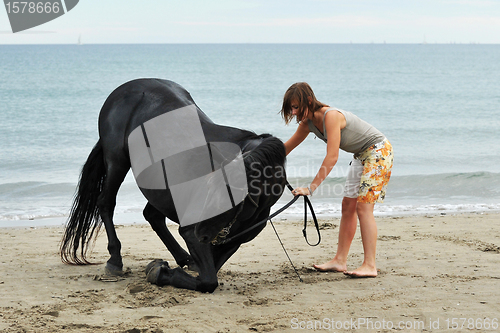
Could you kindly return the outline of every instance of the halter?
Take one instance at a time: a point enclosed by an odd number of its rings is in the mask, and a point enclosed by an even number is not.
[[[284,206],[263,220],[259,222],[237,234],[229,238],[225,238],[229,235],[232,225],[235,223],[238,216],[241,212],[244,205],[244,201],[233,220],[229,223],[227,227],[223,228],[211,242],[212,245],[222,245],[227,243],[247,233],[270,220],[278,215],[295,203],[301,195],[297,195],[290,201]],[[310,246],[316,246],[320,243],[321,239],[318,222],[311,203],[307,196],[303,196],[304,198],[304,227],[302,231],[307,244]],[[316,244],[309,243],[307,236],[307,206],[311,210],[311,214],[314,222],[318,237],[318,240]],[[286,184],[290,191],[294,190],[287,180]],[[249,198],[253,204],[258,206],[253,199]],[[245,199],[250,197],[249,193]]]
[[[225,227],[221,230],[211,242],[212,245],[221,245],[226,243],[226,237],[229,235],[232,225],[236,222],[237,218],[243,209],[244,205],[244,200],[242,204],[232,221]],[[249,197],[249,195],[246,196]]]

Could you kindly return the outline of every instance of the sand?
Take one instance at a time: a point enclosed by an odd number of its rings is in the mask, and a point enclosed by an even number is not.
[[[58,245],[63,231],[62,227],[22,228],[0,228],[0,332],[242,332],[295,331],[376,332],[442,332],[458,326],[454,332],[488,328],[490,332],[499,331],[500,309],[500,215],[493,213],[471,213],[459,215],[390,217],[378,218],[379,237],[377,259],[379,277],[370,279],[352,279],[340,273],[318,273],[311,266],[329,260],[336,248],[339,220],[335,218],[320,218],[323,240],[318,247],[309,247],[302,238],[300,220],[291,218],[275,220],[275,226],[304,282],[300,282],[290,265],[270,225],[253,241],[243,245],[219,272],[220,287],[212,294],[151,285],[145,281],[144,267],[153,259],[162,258],[173,262],[172,257],[148,225],[142,224],[117,226],[127,273],[124,278],[110,279],[103,276],[104,265],[71,266],[61,263],[58,254]],[[356,268],[362,261],[362,247],[358,229],[349,258],[349,269]],[[106,238],[103,233],[98,239],[92,257],[95,262],[104,263],[107,259]],[[178,236],[175,226],[171,226],[174,236]],[[310,228],[311,242],[316,237]]]

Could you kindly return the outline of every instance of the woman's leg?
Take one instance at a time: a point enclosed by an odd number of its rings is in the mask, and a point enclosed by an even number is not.
[[[359,220],[364,253],[364,260],[362,265],[354,271],[349,271],[344,273],[353,277],[377,277],[377,271],[375,262],[376,258],[377,227],[373,213],[375,203],[365,203],[357,202],[357,213]]]
[[[357,225],[357,214],[356,210],[357,202],[357,198],[352,198],[344,197],[342,204],[342,213],[339,232],[337,252],[333,259],[321,265],[314,265],[314,268],[320,271],[326,271],[343,272],[347,270],[346,262],[351,243],[355,234]]]

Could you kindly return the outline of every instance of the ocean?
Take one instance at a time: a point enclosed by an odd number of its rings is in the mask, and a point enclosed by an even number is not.
[[[0,226],[13,225],[29,219],[35,225],[43,225],[47,218],[67,216],[78,179],[80,169],[98,138],[97,121],[100,108],[109,94],[122,83],[136,78],[149,77],[168,79],[179,83],[189,91],[200,108],[216,123],[247,129],[259,133],[270,133],[285,141],[295,132],[296,124],[285,125],[279,114],[284,92],[293,82],[306,81],[311,85],[320,101],[354,113],[383,132],[394,146],[395,162],[385,202],[375,206],[376,215],[433,214],[500,211],[500,45],[368,44],[166,44],[162,45],[0,45]],[[311,133],[307,140],[288,156],[287,169],[289,181],[294,186],[309,184],[320,166],[327,146]],[[337,165],[312,199],[317,215],[339,217],[343,183],[352,155],[342,152]],[[120,214],[139,214],[146,203],[130,172],[119,193],[116,211]],[[296,203],[286,214],[302,214],[303,206]],[[286,192],[274,209],[278,208],[292,197]]]

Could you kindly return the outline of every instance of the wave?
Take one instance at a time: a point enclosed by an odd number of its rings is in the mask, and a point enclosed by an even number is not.
[[[68,216],[76,190],[77,184],[68,182],[56,183],[29,181],[31,182],[20,182],[0,184],[0,221],[30,220],[48,218]],[[146,201],[137,187],[134,182],[124,182],[118,194],[116,212],[121,213],[140,212],[145,207]]]
[[[473,213],[500,212],[500,204],[489,204],[485,203],[467,204],[439,204],[393,205],[385,204],[376,204],[374,211],[374,216],[395,216],[418,215],[441,215],[463,213]],[[312,201],[314,211],[317,216],[341,217],[341,200],[331,203]],[[303,217],[304,212],[304,208],[301,200],[296,203],[296,204],[287,209],[283,216]],[[275,211],[286,203],[281,199],[272,210]],[[312,215],[308,212],[309,219]]]
[[[376,204],[375,213],[379,215],[417,214],[426,213],[486,211],[500,210],[500,173],[482,172],[472,172],[470,173],[451,173],[424,175],[407,175],[403,176],[393,175],[387,190],[386,201],[382,204]],[[28,220],[53,217],[63,217],[68,215],[77,184],[65,182],[58,183],[40,182],[15,182],[0,184],[0,221]],[[340,206],[345,178],[341,177],[328,177],[313,196],[313,204],[318,214],[335,215],[340,215]],[[124,181],[118,195],[116,213],[140,213],[147,202],[133,181]],[[305,178],[289,178],[291,186],[307,186],[313,178]],[[303,214],[303,206],[297,204],[288,209],[285,214]],[[276,210],[293,197],[286,189],[284,195],[275,206]]]
[[[500,211],[500,173],[482,172],[473,172],[469,173],[449,173],[426,175],[413,175],[401,176],[393,175],[387,189],[387,193],[384,203],[375,205],[375,215],[381,216],[388,215],[437,214],[468,212]],[[337,177],[333,178],[327,178],[314,194],[312,200],[316,213],[333,216],[340,216],[345,178]],[[313,178],[292,178],[288,180],[292,186],[307,186]],[[287,210],[286,214],[303,214],[303,206],[297,204]],[[278,204],[284,203],[293,197],[286,191]]]
[[[416,200],[429,199],[450,199],[461,198],[492,199],[497,201],[500,197],[500,173],[484,172],[473,172],[469,173],[449,173],[425,175],[409,175],[403,176],[393,175],[388,186],[387,193],[387,198],[398,200],[407,198],[409,200],[418,199]],[[345,178],[341,177],[327,178],[318,189],[314,196],[325,198],[337,198],[343,196],[343,189]],[[292,178],[288,180],[292,186],[306,186],[311,182],[312,178]]]

